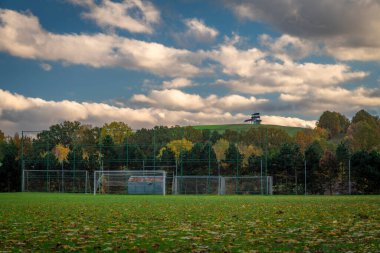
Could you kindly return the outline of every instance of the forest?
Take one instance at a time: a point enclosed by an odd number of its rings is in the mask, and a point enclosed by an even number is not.
[[[284,130],[263,125],[250,128],[246,131],[221,130],[197,130],[190,126],[185,127],[175,126],[157,126],[151,129],[142,128],[134,131],[124,122],[111,122],[99,127],[68,121],[50,126],[48,130],[37,132],[27,132],[17,133],[13,136],[6,136],[0,129],[0,191],[13,192],[21,190],[22,169],[47,170],[86,170],[90,172],[101,169],[108,170],[140,170],[165,169],[169,175],[236,175],[273,176],[273,189],[275,194],[303,194],[307,183],[306,194],[380,194],[380,118],[362,110],[355,114],[351,121],[345,116],[338,112],[325,111],[320,117],[315,128],[302,130],[291,136]]]

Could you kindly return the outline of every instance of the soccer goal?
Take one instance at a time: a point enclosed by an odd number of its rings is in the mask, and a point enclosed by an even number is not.
[[[173,194],[220,194],[220,181],[222,177],[216,176],[175,176],[173,179],[172,190]]]
[[[221,195],[230,194],[255,194],[272,195],[273,192],[272,187],[272,177],[268,176],[267,177],[251,176],[226,177],[224,176],[175,176],[173,179],[173,194],[217,194]]]
[[[272,183],[272,177],[268,176],[262,176],[264,177],[256,176],[235,176],[233,177],[223,177],[221,184],[221,194],[256,194],[271,195],[273,194]]]
[[[23,170],[22,177],[22,192],[56,192],[79,193],[86,193],[90,190],[89,183],[89,176],[88,171],[82,170]]]
[[[145,170],[122,170],[118,171],[94,171],[94,195],[101,193],[102,194],[135,194],[166,195],[166,172],[162,170],[149,171]]]

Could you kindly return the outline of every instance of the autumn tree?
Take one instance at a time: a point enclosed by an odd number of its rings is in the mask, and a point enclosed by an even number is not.
[[[182,140],[174,140],[168,143],[163,147],[159,150],[159,154],[156,156],[159,158],[163,157],[164,152],[168,149],[172,151],[174,155],[177,166],[178,165],[180,160],[180,156],[185,152],[189,152],[192,148],[193,147],[193,143],[191,141],[184,139],[180,139]]]
[[[215,142],[215,143],[212,147],[215,153],[218,164],[218,175],[220,175],[221,165],[221,163],[224,159],[225,161],[226,152],[229,146],[229,142],[226,140],[222,138]]]
[[[349,120],[343,115],[337,112],[335,112],[325,111],[320,117],[317,126],[328,130],[330,134],[330,138],[334,138],[335,137],[339,134],[344,134],[347,130],[350,124]]]
[[[133,130],[126,123],[113,121],[113,122],[104,124],[101,129],[101,136],[100,136],[102,140],[108,135],[111,137],[114,143],[119,145],[124,143],[124,140],[129,137],[133,134]]]
[[[246,145],[242,143],[239,143],[237,146],[239,151],[242,155],[243,159],[242,162],[242,174],[247,173],[249,173],[249,164],[250,158],[255,157],[260,157],[264,154],[263,153],[262,149],[252,145]]]
[[[63,162],[67,162],[68,160],[68,155],[70,151],[70,149],[61,144],[57,144],[54,149],[54,154],[56,158],[59,162],[61,165],[63,171]]]
[[[353,118],[352,123],[348,130],[347,136],[353,150],[356,151],[362,150],[367,151],[375,150],[380,151],[380,121],[377,117],[370,115],[367,111],[362,110],[357,112]]]

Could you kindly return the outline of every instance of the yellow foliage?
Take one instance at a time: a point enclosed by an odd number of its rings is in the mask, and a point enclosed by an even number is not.
[[[67,161],[67,158],[70,150],[69,148],[62,145],[63,144],[59,144],[55,146],[54,151],[55,156],[60,163],[64,162],[62,161]]]
[[[115,122],[115,121],[108,124],[104,124],[101,130],[101,139],[103,139],[108,135],[112,138],[114,143],[117,144],[123,144],[123,143],[127,137],[129,137],[133,134],[133,130],[126,123],[122,122]]]
[[[87,151],[83,151],[82,155],[82,159],[85,160],[87,160],[88,162],[89,158],[89,153]]]
[[[225,159],[225,153],[227,150],[229,146],[229,142],[227,140],[223,139],[219,139],[212,147],[216,155],[216,157],[219,162]]]
[[[248,165],[248,161],[249,157],[253,155],[258,156],[262,156],[263,152],[261,148],[256,147],[252,145],[248,145],[242,144],[241,143],[237,145],[237,147],[240,153],[243,154],[244,158],[243,159],[243,164],[244,166]]]
[[[167,148],[171,150],[174,153],[175,157],[175,158],[178,162],[181,152],[185,151],[189,151],[192,149],[193,145],[193,144],[191,141],[184,139],[180,140],[174,140],[166,144],[166,146],[160,149],[159,154],[158,156],[161,157],[163,153]]]

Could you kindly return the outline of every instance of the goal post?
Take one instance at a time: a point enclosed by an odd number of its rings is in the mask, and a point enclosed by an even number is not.
[[[166,195],[166,172],[162,170],[149,171],[145,170],[137,170],[101,171],[99,170],[94,172],[93,191],[94,195],[99,194],[135,194],[158,195]]]
[[[271,195],[273,194],[272,185],[272,177],[268,176],[262,177],[258,176],[189,176],[175,176],[173,179],[173,194],[216,194],[220,195],[239,194],[254,194]]]
[[[23,170],[22,175],[22,192],[45,192],[80,193],[86,193],[90,190],[89,183],[89,175],[88,171],[84,170]]]

